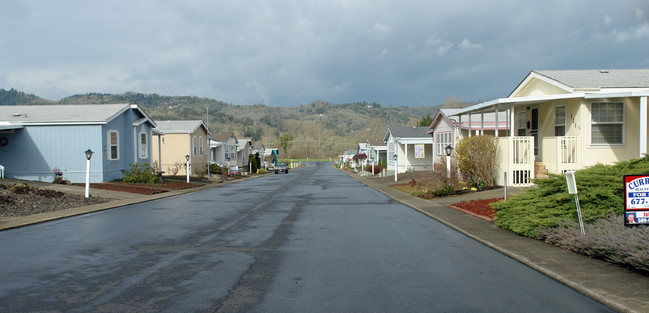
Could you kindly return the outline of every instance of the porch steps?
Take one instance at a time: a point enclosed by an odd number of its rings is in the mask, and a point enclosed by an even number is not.
[[[534,165],[534,177],[537,178],[547,178],[549,177],[548,172],[548,170],[545,165],[541,162],[535,162]]]

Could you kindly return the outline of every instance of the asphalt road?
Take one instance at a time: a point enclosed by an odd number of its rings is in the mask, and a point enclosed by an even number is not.
[[[311,312],[606,312],[610,309],[543,275],[387,197],[323,163],[309,163],[306,168],[221,187],[7,231],[0,232],[0,312]]]

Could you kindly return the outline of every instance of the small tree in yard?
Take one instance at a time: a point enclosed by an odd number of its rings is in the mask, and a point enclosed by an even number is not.
[[[499,159],[499,152],[497,140],[494,136],[474,136],[463,139],[456,146],[455,151],[457,164],[460,172],[468,178],[470,183],[478,187],[491,186],[495,185],[495,174],[497,163]]]
[[[249,165],[251,166],[250,171],[252,173],[256,173],[258,168],[257,158],[252,154],[249,154]]]
[[[360,162],[361,164],[363,160],[367,159],[367,155],[363,153],[360,153],[355,155],[351,158],[355,161],[356,164],[360,166]]]

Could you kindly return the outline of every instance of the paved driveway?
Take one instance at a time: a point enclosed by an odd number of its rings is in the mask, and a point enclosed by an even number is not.
[[[0,233],[0,312],[36,311],[81,312],[93,311],[186,312],[210,311],[227,312],[450,312],[581,312],[608,311],[606,307],[503,255],[401,204],[333,169],[325,163],[310,163],[306,168],[292,171],[287,175],[272,175],[222,187],[7,231]]]

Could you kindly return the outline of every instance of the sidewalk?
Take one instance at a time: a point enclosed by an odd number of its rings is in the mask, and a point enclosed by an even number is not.
[[[232,178],[227,181],[218,182],[216,179],[209,183],[205,180],[200,181],[194,180],[191,182],[204,183],[204,185],[186,189],[176,190],[150,195],[113,191],[93,188],[91,191],[92,196],[111,200],[107,202],[103,203],[37,214],[21,217],[0,217],[0,231],[59,219],[84,214],[110,209],[117,207],[164,198],[178,195],[217,187],[260,177],[264,175],[255,175],[251,176],[243,176],[240,178]],[[70,194],[85,195],[85,189],[78,186],[31,181],[25,181],[9,179],[0,179],[0,184],[4,184],[27,183],[29,186],[44,189],[54,190]]]
[[[500,189],[426,200],[397,190],[388,186],[395,183],[380,183],[374,178],[363,178],[350,172],[344,171],[352,177],[386,195],[498,251],[529,266],[534,269],[620,312],[647,312],[649,308],[649,277],[637,274],[613,264],[578,254],[498,228],[495,224],[448,207],[449,204],[476,199],[487,199],[503,197],[504,190]],[[519,188],[508,188],[508,197],[525,189]]]

